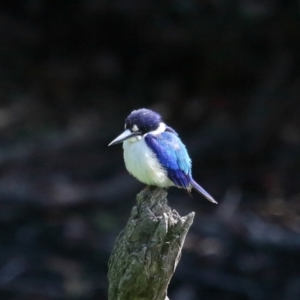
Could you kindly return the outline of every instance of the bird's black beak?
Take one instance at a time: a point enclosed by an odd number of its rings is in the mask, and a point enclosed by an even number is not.
[[[132,137],[136,136],[140,134],[139,132],[132,132],[128,129],[126,129],[126,130],[111,142],[108,146],[114,145],[122,142]]]

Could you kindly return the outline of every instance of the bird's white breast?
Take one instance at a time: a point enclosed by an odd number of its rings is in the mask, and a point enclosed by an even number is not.
[[[152,185],[162,187],[168,187],[174,185],[172,181],[171,182],[167,176],[167,173],[165,169],[163,169],[154,153],[147,145],[143,138],[133,138],[123,142],[124,156],[125,165],[129,173],[130,173],[140,181],[148,185]]]

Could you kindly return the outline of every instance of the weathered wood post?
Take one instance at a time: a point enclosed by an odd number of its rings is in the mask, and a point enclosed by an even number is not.
[[[120,233],[116,240],[109,262],[108,281],[109,279],[109,291],[108,300],[167,300],[167,289],[172,276],[181,257],[181,252],[186,235],[193,221],[194,215],[194,211],[181,218],[178,213],[170,208],[167,203],[167,192],[163,189],[151,187],[147,187],[137,195],[137,204],[133,208],[129,219],[125,228]]]

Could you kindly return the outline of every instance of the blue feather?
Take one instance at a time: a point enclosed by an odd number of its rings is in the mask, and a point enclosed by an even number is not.
[[[191,184],[193,187],[194,188],[205,197],[205,198],[213,203],[217,204],[217,203],[211,195],[207,192],[196,182],[195,182],[193,178],[191,178]]]
[[[185,146],[181,141],[176,132],[169,130],[157,135],[153,135],[150,133],[145,136],[145,141],[148,146],[154,152],[160,163],[166,170],[169,178],[177,187],[187,189],[189,193],[193,187],[200,193],[210,201],[214,203],[217,203],[210,194],[205,191],[192,177],[191,170],[191,160],[189,156]]]
[[[166,131],[162,133],[157,135],[148,134],[144,137],[147,144],[155,154],[158,159],[160,163],[167,171],[168,176],[173,182],[176,186],[190,190],[191,188],[191,161],[185,146],[176,134]]]

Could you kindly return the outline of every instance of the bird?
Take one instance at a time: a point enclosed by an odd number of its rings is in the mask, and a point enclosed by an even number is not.
[[[193,188],[211,202],[217,204],[216,200],[193,179],[192,174],[192,163],[186,147],[182,142],[177,132],[163,122],[161,115],[154,111],[146,108],[133,110],[125,120],[125,131],[115,138],[108,146],[123,143],[123,153],[125,165],[128,172],[141,182],[150,186],[156,186],[162,188],[168,188],[174,186],[187,191],[190,195]]]

